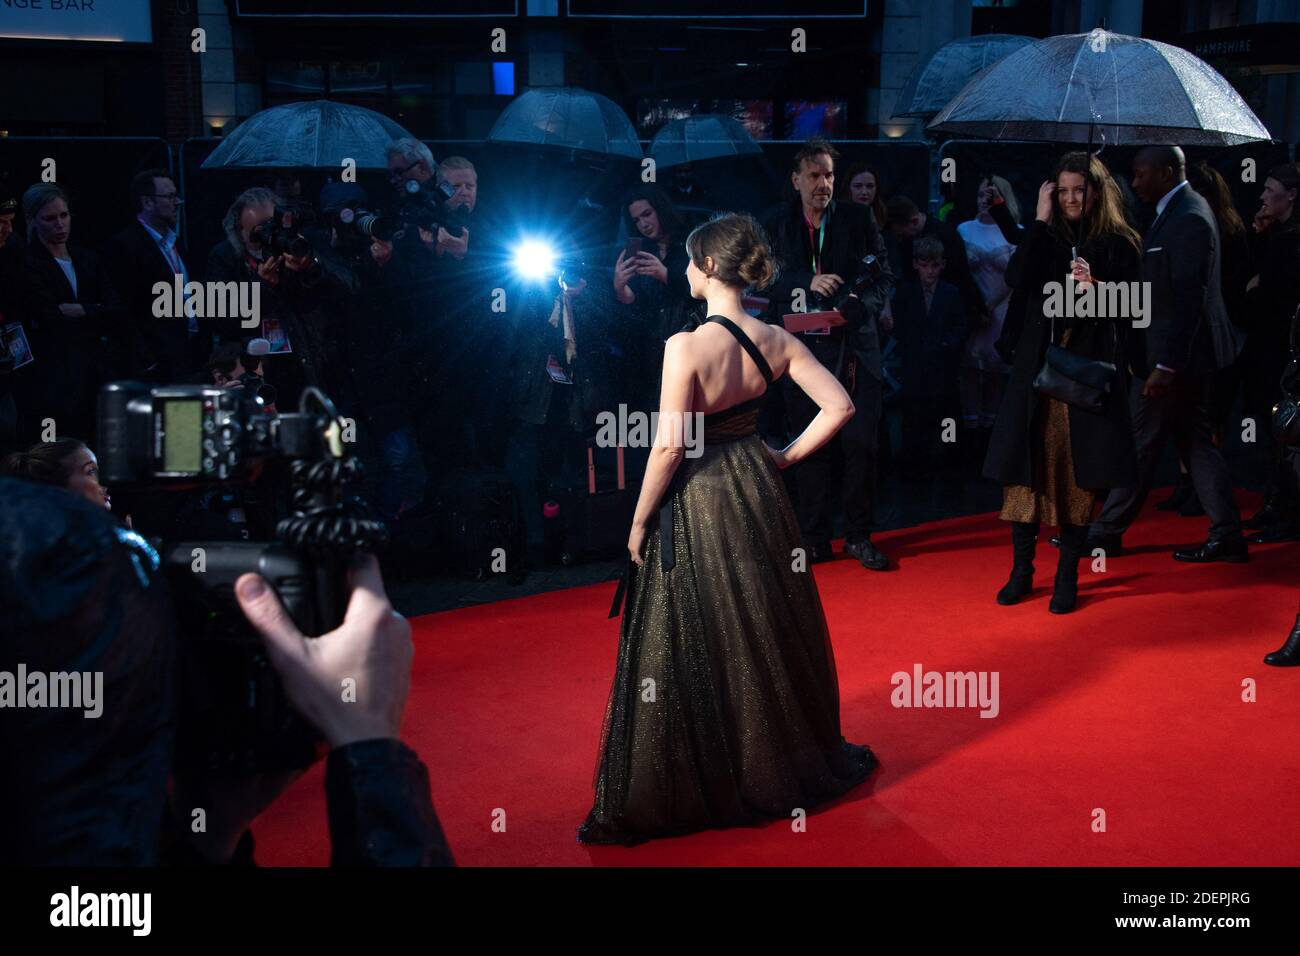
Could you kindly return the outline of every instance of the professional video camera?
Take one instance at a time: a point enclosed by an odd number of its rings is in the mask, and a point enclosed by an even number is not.
[[[290,706],[258,635],[247,622],[234,597],[234,583],[242,573],[258,572],[271,584],[301,632],[314,637],[340,625],[346,606],[346,569],[356,551],[372,551],[383,543],[387,531],[348,490],[361,471],[342,439],[344,424],[330,400],[316,388],[306,389],[297,414],[269,415],[255,390],[186,385],[150,387],[141,383],[118,381],[101,389],[98,429],[101,476],[105,482],[158,490],[187,490],[260,481],[275,464],[289,467],[288,517],[278,523],[273,542],[155,541],[177,601],[181,674],[176,765],[182,768],[252,771],[291,768],[309,765],[321,747],[318,735]]]
[[[272,217],[266,220],[250,231],[250,239],[260,243],[268,257],[288,254],[297,257],[305,257],[312,254],[312,246],[302,233],[303,223],[299,214],[288,208],[277,206]]]

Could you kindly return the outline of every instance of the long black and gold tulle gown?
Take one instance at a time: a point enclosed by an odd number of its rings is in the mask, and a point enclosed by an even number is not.
[[[760,397],[704,417],[703,454],[682,460],[647,537],[643,566],[631,568],[614,678],[604,720],[592,810],[577,833],[580,843],[631,843],[706,829],[753,824],[816,806],[865,781],[877,762],[869,748],[846,742],[841,734],[838,682],[825,616],[811,569],[796,570],[795,549],[802,546],[798,525],[778,468],[757,431]],[[772,371],[754,343],[728,318],[711,315],[734,335],[772,385]]]

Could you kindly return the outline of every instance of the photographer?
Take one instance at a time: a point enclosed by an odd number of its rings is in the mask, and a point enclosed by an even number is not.
[[[0,626],[0,670],[54,673],[74,671],[103,676],[97,693],[81,707],[3,708],[0,718],[0,863],[7,865],[152,865],[170,863],[250,863],[253,843],[249,825],[293,777],[294,773],[236,777],[177,775],[171,816],[186,825],[163,829],[178,698],[174,609],[153,549],[135,534],[117,532],[102,508],[40,484],[0,478],[0,536],[14,543],[0,572],[0,596],[7,611]],[[430,799],[427,772],[417,756],[397,739],[408,688],[412,650],[409,625],[391,609],[375,561],[368,557],[355,563],[350,574],[351,595],[343,625],[315,639],[303,639],[272,592],[255,574],[239,578],[236,591],[240,607],[265,643],[291,702],[319,730],[330,747],[325,777],[333,865],[445,865],[453,863]],[[344,676],[357,680],[357,701],[343,703],[337,690]],[[189,826],[194,808],[206,810],[207,830],[195,834]]]
[[[260,322],[247,328],[239,316],[226,316],[214,322],[221,342],[240,341],[251,336],[265,338],[270,344],[270,353],[264,361],[267,381],[276,387],[281,407],[295,408],[302,389],[308,385],[337,391],[341,381],[338,347],[340,310],[356,291],[355,277],[332,262],[319,257],[289,217],[278,210],[275,194],[263,187],[244,191],[229,208],[223,222],[227,238],[212,249],[206,269],[209,282],[257,283],[260,288]]]
[[[793,311],[802,297],[808,312],[837,308],[846,320],[844,325],[801,333],[798,337],[846,388],[857,410],[855,416],[827,445],[796,468],[797,511],[811,562],[832,559],[830,543],[833,529],[832,468],[842,469],[845,551],[871,570],[884,570],[889,562],[870,541],[876,483],[878,428],[882,405],[882,378],[878,320],[894,283],[881,236],[869,206],[833,201],[836,152],[826,141],[812,140],[796,154],[790,179],[796,195],[767,225],[781,271],[768,290],[775,319]],[[819,409],[796,387],[785,390],[791,429],[796,433],[808,425]]]

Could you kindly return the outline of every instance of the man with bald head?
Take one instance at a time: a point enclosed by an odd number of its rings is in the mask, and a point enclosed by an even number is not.
[[[1248,553],[1227,465],[1212,439],[1211,382],[1214,373],[1234,362],[1241,345],[1226,312],[1220,289],[1220,239],[1211,207],[1186,182],[1184,154],[1178,146],[1151,146],[1140,151],[1134,161],[1132,187],[1139,200],[1155,204],[1156,216],[1143,241],[1142,281],[1151,285],[1145,327],[1136,326],[1129,338],[1134,407],[1133,425],[1138,452],[1139,482],[1137,487],[1112,490],[1092,530],[1088,548],[1100,547],[1112,556],[1120,551],[1121,537],[1139,514],[1166,439],[1179,433],[1189,449],[1188,471],[1211,522],[1207,542],[1198,548],[1174,552],[1174,558],[1184,562],[1247,561]]]

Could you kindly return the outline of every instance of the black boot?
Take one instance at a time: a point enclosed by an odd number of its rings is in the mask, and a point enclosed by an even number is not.
[[[1300,615],[1297,615],[1295,626],[1280,649],[1267,655],[1264,659],[1264,663],[1275,666],[1300,666]]]
[[[1011,522],[1011,528],[1013,547],[1013,568],[1007,584],[998,592],[996,599],[1000,605],[1013,605],[1031,592],[1034,567],[1032,562],[1035,554],[1039,525],[1035,523]]]
[[[1060,530],[1061,543],[1053,594],[1049,607],[1051,613],[1064,614],[1074,610],[1077,598],[1077,585],[1078,563],[1084,549],[1087,537],[1087,526],[1079,525],[1064,525]]]

